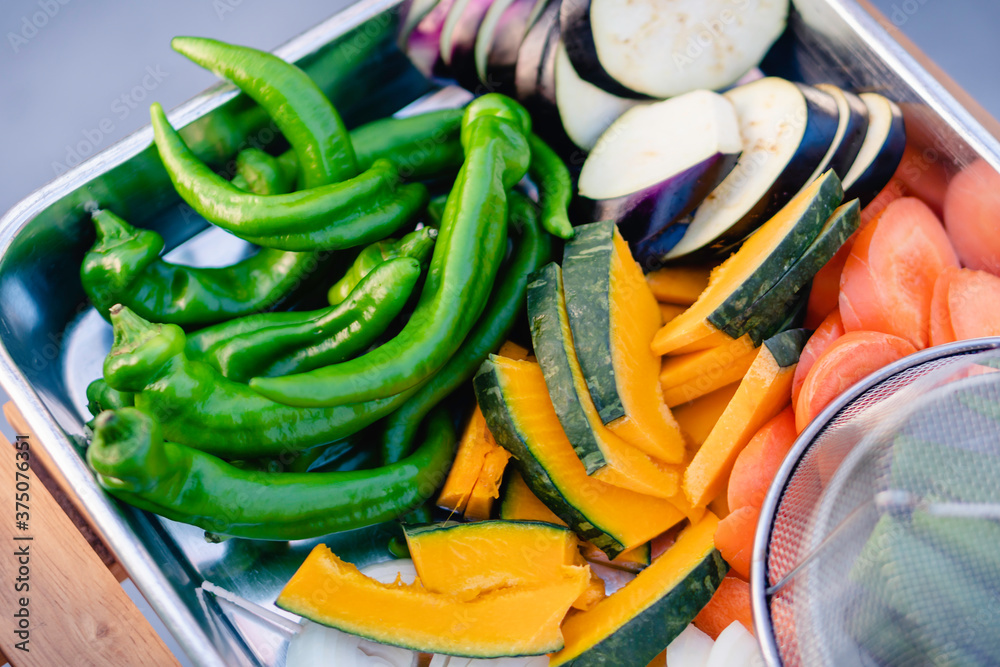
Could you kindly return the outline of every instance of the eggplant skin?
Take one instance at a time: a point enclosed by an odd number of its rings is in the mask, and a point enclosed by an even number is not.
[[[593,36],[590,14],[591,0],[561,0],[560,17],[561,36],[572,65],[582,79],[619,97],[649,100],[649,96],[626,87],[610,75],[599,61],[596,45]]]
[[[859,199],[863,208],[872,202],[891,180],[901,162],[906,144],[906,134],[904,118],[897,105],[893,104],[893,119],[888,136],[877,156],[857,180],[850,186],[845,194],[845,201],[855,198]]]

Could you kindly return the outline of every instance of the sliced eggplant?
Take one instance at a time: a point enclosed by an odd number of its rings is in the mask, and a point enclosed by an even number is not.
[[[435,6],[425,15],[420,19],[407,36],[405,50],[410,60],[416,69],[428,77],[443,77],[447,75],[448,70],[442,58],[441,49],[441,37],[448,15],[456,0],[439,0]]]
[[[732,104],[726,97],[710,91],[695,91],[669,100],[635,106],[622,114],[598,140],[583,166],[579,181],[579,193],[582,201],[591,204],[590,220],[614,219],[631,247],[644,250],[644,255],[635,257],[645,268],[653,260],[659,261],[669,248],[664,244],[679,234],[671,227],[701,203],[733,170],[743,147],[737,115]],[[659,254],[652,257],[645,249]]]
[[[862,207],[868,206],[889,182],[901,162],[906,142],[905,124],[901,110],[896,104],[884,96],[874,93],[862,93],[860,97],[866,105],[869,115],[868,129],[860,151],[843,181],[846,199],[859,198]]]
[[[674,0],[666,3],[661,0],[564,0],[562,28],[570,57],[581,77],[620,96],[625,96],[627,91],[659,98],[671,97],[698,89],[720,89],[732,84],[756,65],[785,29],[789,0]]]
[[[438,4],[438,0],[405,0],[402,4],[400,10],[400,15],[399,30],[397,42],[401,49],[405,50],[408,38],[418,23]]]
[[[839,123],[833,144],[827,156],[828,163],[814,173],[814,178],[827,169],[832,169],[843,180],[859,153],[867,132],[869,115],[867,107],[862,99],[856,95],[831,84],[818,84],[816,88],[830,95],[838,105]]]
[[[490,6],[477,33],[474,51],[474,60],[477,76],[481,83],[488,84],[487,71],[487,65],[490,48],[507,12],[515,7],[518,9],[511,16],[516,15],[519,11],[525,22],[533,4],[532,0],[494,0]],[[523,39],[524,29],[521,33]]]
[[[581,74],[584,80],[617,97],[649,100],[648,96],[626,87],[605,70],[598,57],[591,22],[591,0],[563,0],[560,9],[560,18],[561,36],[568,55],[576,71]]]
[[[824,159],[833,141],[839,123],[837,107],[832,98],[811,88],[774,77],[768,77],[727,91],[724,95],[736,109],[743,145],[743,152],[733,171],[698,207],[683,238],[667,255],[668,260],[698,261],[723,257],[783,207],[801,190]]]
[[[517,99],[532,111],[546,110],[552,113],[556,104],[554,87],[555,71],[555,49],[558,43],[558,22],[559,2],[550,2],[529,28],[519,48],[515,70],[515,86]]]
[[[474,52],[479,30],[492,4],[492,0],[456,0],[446,19],[441,35],[441,46],[442,60],[450,69],[453,78],[461,85],[471,88],[477,88],[479,81],[475,66]]]
[[[519,50],[529,29],[548,0],[515,0],[495,19],[488,14],[477,40],[477,54],[483,51],[484,62],[480,77],[488,90],[511,95],[516,94],[515,75]],[[495,28],[490,22],[496,20]]]
[[[556,102],[563,129],[575,145],[587,151],[591,150],[602,133],[620,116],[630,108],[641,103],[640,100],[616,96],[580,78],[571,62],[564,45],[560,43],[557,47],[555,57],[555,88]]]

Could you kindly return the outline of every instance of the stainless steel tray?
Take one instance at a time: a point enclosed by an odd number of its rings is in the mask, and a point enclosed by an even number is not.
[[[147,126],[24,199],[0,220],[0,383],[15,401],[141,591],[196,665],[282,665],[286,643],[283,635],[199,592],[198,585],[205,579],[268,606],[316,540],[286,544],[233,540],[220,544],[206,544],[200,530],[160,519],[112,501],[96,484],[83,459],[86,384],[98,376],[111,339],[110,328],[87,303],[78,279],[78,265],[94,237],[87,210],[97,204],[111,208],[136,224],[160,230],[178,261],[219,266],[245,255],[247,245],[212,229],[176,197],[151,145],[152,133]],[[768,72],[810,82],[828,81],[853,88],[879,91],[902,103],[910,137],[931,166],[951,173],[981,156],[1000,169],[1000,144],[903,48],[897,44],[864,7],[851,0],[796,0],[798,11],[786,36],[761,68]],[[396,111],[432,89],[398,51],[392,39],[400,0],[363,0],[278,49],[278,54],[303,66],[335,100],[350,125]],[[193,148],[214,166],[223,166],[247,137],[264,144],[280,140],[264,114],[230,86],[220,84],[174,110],[169,116]],[[372,545],[385,540],[385,529],[377,527],[326,539],[338,554],[372,559]],[[359,62],[358,74],[339,80],[335,75],[345,62]],[[773,640],[761,637],[767,656],[774,659]]]

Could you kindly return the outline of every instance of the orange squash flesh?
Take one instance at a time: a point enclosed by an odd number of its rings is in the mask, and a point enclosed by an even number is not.
[[[560,623],[573,603],[590,584],[589,567],[566,566],[558,577],[545,584],[495,590],[468,601],[455,596],[432,593],[419,584],[383,584],[365,576],[353,565],[340,560],[326,545],[317,545],[279,595],[276,604],[281,608],[319,623],[379,642],[424,652],[479,657],[540,654],[559,650],[564,644],[560,630]]]
[[[494,501],[499,497],[499,489],[506,467],[511,456],[509,452],[495,444],[487,429],[488,440],[495,446],[486,455],[482,468],[469,497],[464,513],[465,517],[471,521],[483,521],[490,517]]]
[[[497,447],[489,433],[483,414],[477,406],[467,424],[457,450],[456,456],[437,501],[438,506],[456,513],[464,513],[488,454]]]
[[[659,381],[660,357],[651,351],[650,342],[660,326],[661,318],[658,307],[650,292],[640,267],[633,260],[627,244],[615,229],[610,288],[611,352],[617,390],[626,414],[608,424],[612,431],[648,455],[667,463],[680,463],[684,453],[684,441],[677,423],[663,399],[662,389]]]
[[[660,303],[659,308],[661,315],[661,320],[663,324],[669,322],[686,310],[686,306],[681,306],[673,304],[668,304]]]
[[[740,382],[735,382],[688,403],[679,406],[673,410],[675,417],[693,449],[697,450],[702,445],[729,404],[739,387]]]
[[[765,344],[760,349],[756,358],[726,409],[686,470],[684,480],[684,492],[694,506],[705,505],[725,490],[729,475],[737,457],[753,436],[764,424],[783,410],[790,403],[791,387],[796,364],[783,367],[778,364]]]
[[[707,513],[701,521],[682,531],[673,545],[633,580],[588,611],[571,615],[562,625],[565,647],[550,657],[549,667],[557,667],[571,661],[610,638],[633,621],[644,621],[640,617],[643,612],[650,609],[683,582],[694,569],[711,557],[715,551],[713,537],[719,521],[714,515]],[[710,596],[714,589],[710,582],[704,582],[701,589]],[[648,627],[649,632],[664,632],[660,628]],[[692,619],[698,609],[690,610]],[[720,573],[716,582],[723,578]],[[716,552],[714,557],[721,560]],[[605,653],[605,658],[612,657]]]
[[[660,379],[666,403],[672,408],[699,398],[729,384],[740,381],[749,369],[755,358],[757,349],[748,334],[740,338],[710,349],[679,356],[665,357],[661,370]]]
[[[661,303],[688,306],[694,303],[708,285],[711,269],[706,267],[665,267],[647,274],[646,281],[656,299]]]
[[[467,601],[495,589],[544,583],[557,579],[565,566],[584,565],[578,550],[578,537],[566,528],[547,523],[502,521],[483,521],[460,524],[455,523],[405,529],[406,542],[420,581],[429,592],[455,595]]]

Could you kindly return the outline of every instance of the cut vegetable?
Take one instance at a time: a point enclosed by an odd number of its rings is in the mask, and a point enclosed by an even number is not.
[[[546,4],[546,0],[496,0],[489,11],[477,38],[476,51],[477,66],[481,81],[495,91],[511,95],[515,93],[516,64],[518,52],[529,27],[533,22],[537,11]]]
[[[917,351],[913,345],[905,339],[888,334],[870,331],[849,331],[832,343],[816,361],[803,384],[795,409],[797,430],[801,432],[826,406],[847,389],[874,371]]]
[[[645,241],[670,232],[670,227],[700,204],[732,171],[743,148],[738,120],[732,104],[722,95],[702,89],[668,100],[634,107],[622,114],[598,141],[584,163],[579,180],[579,196],[591,205],[590,220],[614,220],[636,253],[636,259],[646,268],[653,268],[663,257],[644,253]]]
[[[734,572],[747,580],[750,575],[750,564],[756,527],[761,510],[759,506],[747,505],[739,508],[732,508],[728,516],[721,520],[715,535],[715,546]]]
[[[626,244],[612,221],[605,221],[576,227],[575,237],[565,245],[563,266],[566,301],[575,348],[591,395],[603,422],[616,434],[650,456],[668,463],[679,463],[684,453],[684,443],[679,429],[663,399],[659,378],[660,358],[650,350],[650,342],[660,326],[661,318],[657,304],[638,265],[633,261]]]
[[[544,585],[517,587],[490,592],[470,601],[463,601],[453,596],[431,593],[418,584],[382,584],[361,574],[354,565],[341,561],[324,545],[317,545],[279,595],[276,604],[281,608],[319,623],[380,642],[426,652],[438,652],[475,657],[497,657],[507,655],[535,655],[559,650],[563,645],[559,624],[572,604],[589,584],[588,567],[566,566],[561,576]],[[455,618],[462,619],[460,632],[456,631]]]
[[[534,349],[545,378],[551,400],[566,435],[588,473],[600,481],[659,497],[668,498],[676,494],[679,475],[677,470],[658,465],[647,455],[623,440],[604,425],[591,398],[575,350],[565,303],[561,272],[558,264],[550,263],[530,277],[527,292],[527,309]]]
[[[826,317],[839,308],[840,286],[842,272],[858,234],[857,231],[854,236],[848,239],[837,252],[817,273],[814,277],[809,292],[805,328],[816,329]],[[864,225],[864,210],[862,216],[862,229]]]
[[[586,151],[590,151],[604,131],[620,116],[640,101],[614,95],[580,78],[573,66],[561,40],[556,51],[555,72],[555,85],[556,103],[563,128],[575,145]]]
[[[529,27],[519,48],[515,68],[515,86],[517,99],[533,113],[533,123],[538,126],[539,116],[550,117],[556,116],[555,79],[555,54],[559,39],[558,19],[559,3],[549,2],[535,21]]]
[[[407,544],[421,583],[429,592],[453,595],[467,601],[487,592],[502,588],[542,584],[557,580],[563,575],[564,568],[581,563],[577,536],[565,528],[546,523],[498,521],[482,521],[471,523],[450,523],[404,528]]]
[[[439,0],[433,7],[420,19],[406,37],[406,45],[405,50],[414,67],[427,77],[442,76],[446,75],[447,69],[442,59],[441,50],[441,38],[446,19],[456,0]]]
[[[919,350],[928,345],[930,307],[934,284],[941,271],[950,266],[958,266],[958,260],[941,224],[931,210],[918,199],[907,197],[892,202],[877,220],[861,231],[853,245],[841,277],[840,312],[846,332],[864,330],[882,332],[907,339]]]
[[[714,642],[714,640],[691,623],[667,648],[665,658],[665,667],[705,667],[709,658]]]
[[[719,330],[731,319],[740,317],[750,305],[775,285],[806,251],[840,202],[843,194],[837,176],[829,170],[766,223],[731,257],[713,270],[708,286],[688,310],[663,327],[653,339],[653,351],[658,354],[680,353],[708,349],[730,338]],[[785,319],[787,312],[770,313],[775,322]]]
[[[723,257],[763,223],[776,214],[808,184],[808,179],[823,160],[836,134],[838,119],[836,104],[829,95],[779,78],[769,77],[729,90],[725,95],[736,109],[743,145],[743,152],[734,170],[706,199],[697,209],[683,238],[667,255],[667,259]]]
[[[774,313],[785,313],[795,304],[820,268],[831,259],[858,227],[860,220],[860,211],[857,199],[839,207],[830,217],[816,239],[786,273],[778,280],[777,284],[756,300],[742,314],[729,319],[720,329],[731,336],[748,335],[756,345],[776,333]]]
[[[633,573],[637,572],[648,566],[651,562],[650,555],[651,550],[649,543],[631,549],[620,554],[613,559],[609,559],[601,550],[589,543],[584,542],[580,544],[581,553],[588,562],[599,564]]]
[[[1000,235],[996,234],[1000,226],[1000,174],[984,160],[978,159],[954,177],[948,186],[944,207],[944,219],[948,234],[964,266],[972,269],[988,271],[1000,276]]]
[[[550,399],[543,375],[537,363],[511,360],[492,356],[481,367],[474,380],[476,395],[490,429],[498,443],[513,454],[524,479],[535,495],[582,538],[588,540],[613,557],[625,550],[641,545],[678,523],[684,515],[667,501],[606,484],[589,477],[562,429]]]
[[[746,506],[761,507],[769,488],[786,456],[797,438],[794,410],[789,406],[769,421],[757,432],[737,458],[729,479],[727,497],[730,510],[737,510]]]
[[[671,408],[694,400],[732,383],[741,381],[757,355],[757,347],[748,335],[707,350],[665,358],[659,379],[663,388],[665,401]]]
[[[834,310],[816,329],[805,346],[800,357],[794,376],[792,388],[792,406],[797,405],[798,398],[806,378],[816,361],[833,343],[845,333],[839,310]]]
[[[410,34],[421,20],[438,4],[438,0],[406,0],[401,6],[400,15],[401,13],[400,26],[397,42],[401,49],[405,50],[408,38]]]
[[[464,513],[465,518],[471,521],[482,521],[490,518],[494,501],[499,497],[499,488],[506,468],[510,458],[511,454],[494,443],[490,434],[489,439],[494,446],[487,454],[483,462],[482,468],[469,497]]]
[[[721,633],[712,648],[708,662],[705,667],[755,667],[763,662],[759,647],[753,635],[740,623],[734,622]]]
[[[563,33],[568,45],[574,38],[576,46],[569,49],[576,67],[583,77],[613,92],[624,89],[661,98],[676,96],[696,89],[718,89],[731,85],[757,64],[784,29],[789,3],[784,0],[753,0],[735,5],[729,0],[686,0],[670,3],[668,10],[654,0],[623,4],[615,0],[580,0],[563,11]]]
[[[728,569],[713,545],[712,537],[719,520],[709,513],[702,520],[681,532],[674,544],[623,588],[603,600],[589,611],[573,615],[565,621],[562,628],[566,647],[551,657],[550,667],[562,665],[645,665],[671,643],[687,626],[712,596]]]
[[[1000,278],[987,272],[963,269],[951,279],[948,289],[948,306],[951,321],[956,340],[961,340],[1000,335]]]
[[[846,199],[859,199],[863,208],[871,203],[892,177],[901,161],[906,143],[906,134],[902,112],[895,103],[881,95],[874,93],[862,93],[860,97],[868,108],[869,122],[865,138],[860,150],[843,181]]]
[[[709,268],[693,266],[689,267],[680,266],[676,267],[665,267],[646,275],[647,282],[656,299],[662,303],[689,306],[695,303],[700,295],[708,285],[711,272]]]
[[[456,0],[449,13],[443,26],[441,36],[441,47],[442,61],[448,66],[453,78],[463,87],[475,89],[479,82],[476,70],[475,47],[479,31],[494,0]]]
[[[839,121],[837,131],[830,149],[824,161],[826,163],[819,171],[814,173],[814,179],[829,167],[843,180],[858,156],[867,134],[869,113],[866,103],[855,94],[830,84],[819,84],[815,87],[831,96],[837,105]]]
[[[661,315],[661,322],[666,323],[672,320],[686,310],[686,307],[678,305],[665,303],[660,303],[659,308]]]
[[[455,459],[437,501],[438,506],[453,512],[464,513],[488,454],[494,449],[499,449],[488,430],[482,413],[477,407],[468,421],[458,448]]]
[[[506,481],[503,499],[500,508],[500,519],[510,521],[534,521],[550,523],[566,526],[565,522],[557,516],[543,503],[533,493],[517,470],[511,470]]]
[[[677,407],[674,411],[674,415],[692,448],[696,449],[702,445],[729,404],[739,387],[738,381],[693,401]]]
[[[798,358],[809,333],[800,329],[781,333],[765,342],[730,403],[686,470],[684,478],[684,492],[693,506],[703,506],[725,489],[736,458],[759,429],[788,405],[793,375]]]
[[[750,587],[748,583],[729,573],[723,580],[712,598],[693,621],[694,625],[703,631],[713,639],[717,639],[725,629],[729,627],[733,622],[740,622],[749,632],[753,632],[753,625],[750,598]]]
[[[935,282],[931,300],[929,330],[929,345],[935,346],[957,341],[949,307],[949,290],[952,279],[962,270],[955,267],[947,267],[939,274]]]

